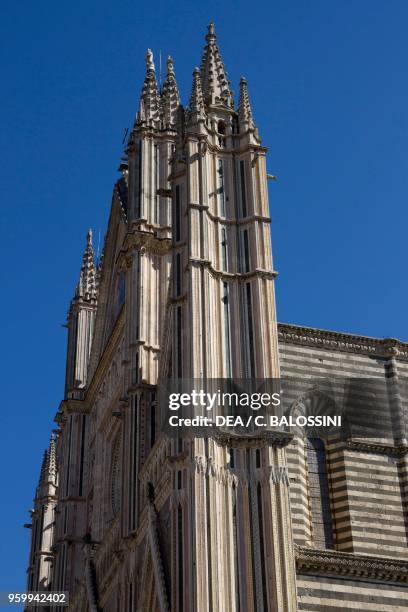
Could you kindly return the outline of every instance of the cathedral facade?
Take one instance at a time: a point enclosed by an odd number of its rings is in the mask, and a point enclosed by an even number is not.
[[[181,105],[172,58],[168,58],[165,82],[159,90],[152,53],[148,51],[140,104],[113,192],[109,221],[101,260],[96,260],[89,231],[79,281],[69,309],[65,394],[56,416],[57,428],[44,457],[32,515],[28,591],[69,591],[69,611],[144,612],[333,612],[341,610],[402,611],[408,608],[408,447],[406,438],[320,441],[295,436],[284,443],[273,438],[236,439],[233,443],[214,437],[169,437],[162,432],[158,386],[162,381],[184,379],[276,379],[287,376],[358,377],[382,380],[389,390],[395,412],[403,422],[407,415],[405,379],[408,373],[408,344],[392,339],[377,339],[277,323],[267,182],[266,153],[254,121],[246,79],[240,80],[238,105],[234,101],[212,24],[208,26],[201,68],[195,68],[189,105]],[[314,401],[315,388],[296,401]]]

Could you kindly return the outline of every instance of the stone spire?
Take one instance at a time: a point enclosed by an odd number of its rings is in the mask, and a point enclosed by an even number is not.
[[[256,128],[254,124],[252,110],[249,97],[247,81],[246,81],[245,77],[241,77],[240,84],[240,88],[238,110],[238,115],[240,124],[243,131]]]
[[[193,75],[193,79],[192,90],[189,104],[188,115],[188,123],[193,124],[197,123],[200,119],[205,120],[205,107],[199,68],[195,68]]]
[[[36,489],[33,508],[30,513],[31,517],[32,534],[30,560],[28,570],[29,584],[49,591],[52,578],[52,572],[50,572],[50,562],[54,556],[53,546],[55,542],[55,509],[57,502],[58,488],[58,480],[56,458],[56,442],[54,436],[51,436],[49,447],[44,453],[38,485]]]
[[[167,75],[163,85],[161,101],[162,102],[163,122],[165,128],[176,126],[177,118],[177,112],[180,102],[179,92],[175,76],[173,60],[170,55],[167,60]]]
[[[43,461],[42,463],[39,481],[39,486],[55,481],[56,471],[56,446],[55,439],[52,435],[48,449],[44,451]]]
[[[152,51],[148,48],[146,55],[146,74],[143,86],[140,103],[140,107],[137,119],[138,122],[146,125],[156,127],[160,118],[160,99],[156,77],[155,68]]]
[[[249,97],[247,81],[244,77],[241,77],[238,110],[238,117],[241,134],[246,134],[250,141],[259,144],[261,141],[258,130],[254,122],[251,104]]]
[[[204,49],[200,71],[205,102],[211,104],[222,104],[231,108],[233,107],[233,98],[228,79],[216,39],[214,28],[214,23],[211,22],[208,26],[208,32],[206,36],[207,43]]]
[[[95,263],[92,239],[92,230],[90,229],[87,234],[87,244],[84,252],[79,282],[76,289],[75,297],[85,300],[96,299],[97,295],[97,271]]]
[[[41,467],[39,480],[39,484],[41,484],[44,482],[47,471],[48,455],[48,451],[46,448],[43,455],[43,459]]]

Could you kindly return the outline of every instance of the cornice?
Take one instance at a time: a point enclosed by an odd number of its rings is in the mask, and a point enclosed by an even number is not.
[[[408,446],[404,445],[395,446],[388,444],[371,442],[367,441],[359,440],[349,440],[346,444],[346,449],[358,452],[369,452],[373,453],[378,454],[388,455],[392,457],[402,457],[408,453]]]
[[[143,217],[135,218],[131,223],[131,225],[124,238],[123,244],[126,245],[130,237],[138,232],[151,236],[157,239],[170,239],[167,234],[172,231],[171,225],[164,225],[162,224],[149,222],[147,218]],[[171,190],[163,189],[158,189],[156,193],[162,197],[171,198]]]
[[[59,409],[62,413],[67,414],[77,413],[80,414],[85,414],[89,412],[89,408],[87,404],[83,400],[77,399],[65,399],[61,401]]]
[[[206,142],[209,152],[214,154],[225,155],[225,154],[240,155],[250,152],[250,153],[267,155],[267,148],[261,145],[258,145],[254,143],[248,144],[244,146],[221,147],[209,141]],[[237,136],[241,138],[247,134],[242,134]],[[231,136],[235,139],[236,135],[235,134]],[[234,140],[234,144],[238,141]],[[216,132],[215,135],[219,135]]]
[[[226,155],[231,154],[236,155],[240,155],[248,152],[266,154],[268,150],[266,146],[254,143],[245,143],[244,146],[236,146],[228,147],[230,146],[221,147],[211,142],[210,138],[219,135],[218,132],[211,130],[206,126],[206,133],[202,134],[198,132],[189,131],[186,137],[186,141],[202,142],[205,143],[209,152],[215,154]],[[241,145],[240,139],[241,140],[248,135],[248,132],[241,134],[232,134],[230,135],[233,139],[234,144],[238,143]]]
[[[270,224],[272,219],[268,216],[261,215],[256,213],[243,218],[238,218],[232,219],[223,217],[216,215],[211,212],[209,204],[202,204],[191,202],[187,205],[189,209],[193,209],[205,211],[207,215],[212,221],[217,222],[222,225],[239,226],[246,226],[252,223],[256,222],[260,222]]]
[[[151,140],[174,141],[177,136],[177,131],[176,127],[172,128],[169,127],[165,129],[158,129],[151,126],[138,126],[133,129],[128,141],[126,148],[126,153],[130,156],[135,153],[135,140]]]
[[[91,311],[96,310],[97,306],[97,298],[93,298],[87,299],[81,296],[80,297],[76,297],[72,300],[68,314],[68,317],[79,310],[87,310]]]
[[[153,253],[161,255],[169,253],[171,248],[171,239],[166,237],[161,238],[156,234],[164,229],[162,228],[156,232],[145,231],[138,229],[133,232],[127,233],[124,241],[123,246],[118,255],[117,260],[119,267],[127,268],[131,265],[132,257],[132,252],[136,249],[143,249]]]
[[[295,545],[296,568],[298,572],[302,572],[315,574],[316,572],[325,574],[347,576],[355,578],[377,580],[392,582],[408,583],[408,560],[402,560],[376,556],[364,555],[327,550],[321,550]]]
[[[245,281],[255,277],[274,279],[278,276],[278,272],[275,271],[258,268],[252,271],[244,273],[234,272],[230,272],[214,269],[210,260],[197,257],[190,257],[186,269],[189,269],[193,265],[207,268],[213,277],[223,279],[227,281],[230,280],[237,279],[241,281]]]
[[[394,357],[399,360],[404,361],[408,361],[408,343],[403,342],[393,338],[385,338],[383,339],[313,328],[279,323],[278,326],[278,337],[280,342],[290,344],[302,345],[322,349],[369,355],[374,357],[390,359]]]

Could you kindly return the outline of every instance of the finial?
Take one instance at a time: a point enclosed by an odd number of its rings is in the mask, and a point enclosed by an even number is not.
[[[174,65],[173,58],[169,55],[167,59],[167,75],[173,75],[174,77]]]
[[[155,72],[155,67],[153,59],[153,54],[151,49],[147,49],[146,56],[146,67],[147,71],[151,71]]]
[[[214,22],[212,21],[208,24],[207,28],[207,32],[206,39],[207,41],[216,39]]]
[[[87,244],[88,246],[92,246],[92,242],[93,236],[92,229],[89,229],[87,233]]]

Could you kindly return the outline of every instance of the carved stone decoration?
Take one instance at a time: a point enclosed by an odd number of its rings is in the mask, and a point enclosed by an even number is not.
[[[337,351],[342,351],[360,354],[366,354],[381,357],[387,357],[394,354],[399,359],[406,361],[408,360],[408,344],[394,339],[380,339],[317,329],[285,324],[278,324],[278,333],[280,341],[290,343]]]
[[[295,546],[295,550],[297,570],[301,572],[316,573],[320,573],[337,576],[337,575],[389,581],[393,582],[408,583],[408,561],[388,558],[377,558],[366,555],[356,555],[334,551],[325,551],[304,547]]]

